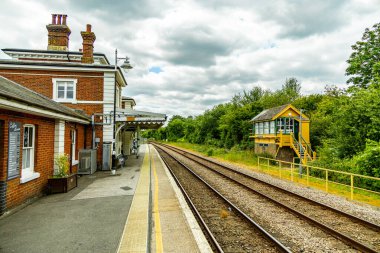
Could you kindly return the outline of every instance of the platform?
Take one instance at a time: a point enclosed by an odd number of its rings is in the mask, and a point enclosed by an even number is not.
[[[132,156],[127,159],[127,166],[118,170],[114,176],[110,171],[98,171],[94,174],[81,176],[78,180],[78,187],[65,194],[55,194],[43,197],[31,203],[0,217],[0,252],[100,252],[211,252],[210,248],[181,193],[167,169],[156,151],[152,146],[142,145],[139,158]]]
[[[204,236],[181,193],[163,162],[154,147],[150,145],[145,145],[145,155],[141,170],[140,178],[134,196],[129,214],[125,225],[118,252],[122,253],[127,252],[147,252],[150,246],[151,252],[212,252]],[[149,188],[149,181],[151,184]]]

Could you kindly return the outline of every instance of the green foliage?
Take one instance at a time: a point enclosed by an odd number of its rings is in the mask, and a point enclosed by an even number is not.
[[[211,148],[209,148],[206,152],[207,156],[212,156],[214,152],[215,151]]]
[[[281,90],[275,91],[264,90],[258,86],[249,91],[245,91],[234,96],[229,103],[224,104],[220,104],[198,116],[185,118],[178,115],[173,116],[168,123],[167,127],[161,128],[157,131],[147,131],[143,136],[147,138],[154,138],[159,140],[182,141],[199,144],[205,144],[211,146],[225,148],[229,149],[233,147],[246,148],[253,148],[253,141],[248,139],[253,127],[250,120],[264,109],[290,103],[301,97],[300,92],[301,84],[296,78],[288,78],[284,83]]]
[[[368,140],[366,144],[366,146],[365,150],[359,153],[355,156],[353,160],[356,166],[355,171],[356,173],[374,177],[380,177],[380,142],[379,142]]]
[[[58,170],[54,177],[63,177],[68,176],[69,168],[70,167],[69,162],[68,155],[63,153],[56,155],[54,159],[54,164],[57,166]]]
[[[179,139],[184,137],[184,134],[185,124],[183,120],[184,119],[176,118],[175,119],[170,121],[166,129],[167,135],[167,139],[170,141],[176,141]]]
[[[297,79],[293,78],[286,79],[280,90],[272,91],[263,89],[258,86],[233,96],[229,103],[220,104],[198,116],[185,118],[177,115],[170,120],[167,127],[151,132],[146,135],[163,140],[178,141],[204,145],[206,149],[201,151],[210,156],[215,156],[218,150],[230,150],[223,156],[228,157],[230,153],[235,153],[235,159],[242,150],[252,149],[254,145],[253,141],[249,139],[253,126],[250,120],[264,109],[291,103],[298,108],[302,108],[304,113],[310,118],[310,138],[312,147],[316,150],[319,158],[313,165],[337,170],[357,173],[379,177],[380,167],[379,163],[380,121],[380,65],[378,48],[380,35],[380,24],[375,24],[373,32],[367,29],[362,41],[353,47],[354,52],[348,61],[350,65],[347,70],[346,75],[352,75],[348,82],[354,84],[347,90],[333,86],[326,86],[324,94],[315,94],[304,96],[300,94],[301,84]],[[361,180],[358,185],[369,185],[372,190],[380,187],[370,183],[366,180]],[[335,178],[341,182],[346,182],[349,178],[331,174],[329,178]],[[317,176],[323,178],[324,174],[313,172]],[[263,156],[272,157],[269,154]]]
[[[351,84],[355,87],[363,88],[367,88],[369,84],[373,82],[378,81],[380,72],[380,23],[376,23],[372,28],[372,30],[366,28],[361,41],[355,42],[357,43],[351,47],[353,51],[350,57],[347,61],[349,65],[346,71],[346,75],[352,76],[348,79],[347,83]]]

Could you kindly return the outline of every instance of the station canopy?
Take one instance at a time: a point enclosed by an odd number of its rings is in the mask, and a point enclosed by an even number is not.
[[[167,118],[166,114],[155,113],[130,109],[116,109],[116,122],[125,123],[125,129],[128,130],[133,131],[137,129],[138,126],[141,129],[157,129],[161,127],[165,122]]]

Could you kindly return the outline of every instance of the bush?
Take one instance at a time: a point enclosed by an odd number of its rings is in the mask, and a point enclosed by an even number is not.
[[[357,173],[369,176],[378,177],[380,177],[380,142],[377,142],[368,140],[366,144],[366,147],[364,151],[360,153],[356,156],[353,159],[356,166],[355,171]]]
[[[68,155],[63,153],[59,154],[54,158],[54,164],[57,166],[58,170],[54,177],[64,177],[68,175],[70,165],[69,162]]]
[[[212,156],[214,152],[215,151],[211,148],[209,148],[206,152],[207,156]]]

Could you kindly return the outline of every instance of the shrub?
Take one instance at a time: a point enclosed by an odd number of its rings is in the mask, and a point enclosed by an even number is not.
[[[69,166],[69,162],[68,155],[67,154],[61,153],[62,154],[58,154],[54,159],[54,164],[57,166],[58,170],[54,177],[64,177],[68,175],[70,164]]]

